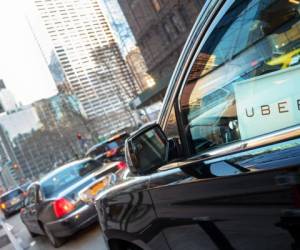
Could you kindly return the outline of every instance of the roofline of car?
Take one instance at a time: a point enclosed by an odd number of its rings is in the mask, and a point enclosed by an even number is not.
[[[22,191],[23,191],[21,187],[19,186],[17,187],[15,187],[15,188],[5,192],[6,193],[4,193],[0,195],[0,199],[4,196],[19,189]]]

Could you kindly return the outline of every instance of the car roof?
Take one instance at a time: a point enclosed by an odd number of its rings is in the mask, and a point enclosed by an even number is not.
[[[102,142],[94,145],[89,149],[87,150],[86,155],[87,155],[96,149],[102,146],[108,142],[108,140],[106,140]]]
[[[126,132],[122,132],[124,133],[120,133],[113,136],[108,139],[105,140],[99,143],[94,145],[89,149],[87,151],[85,155],[87,155],[96,149],[106,144],[107,143],[111,142],[122,137],[128,135],[128,136],[130,135]]]
[[[79,164],[85,163],[94,159],[91,158],[84,158],[79,160],[73,161],[71,162],[61,166],[52,171],[40,179],[41,180],[37,182],[40,184],[41,184],[46,181],[50,178],[54,176],[60,172],[72,166]],[[31,184],[30,187],[32,186]]]

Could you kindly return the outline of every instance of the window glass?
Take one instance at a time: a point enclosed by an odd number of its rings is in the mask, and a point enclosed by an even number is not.
[[[88,161],[86,162],[74,164],[68,167],[63,168],[59,171],[57,171],[49,176],[45,177],[45,179],[41,181],[41,185],[42,191],[45,197],[46,198],[50,198],[56,196],[56,195],[77,182],[81,180],[86,176],[96,170],[99,169],[99,164],[95,161]]]
[[[194,150],[199,152],[207,148],[247,139],[295,125],[300,124],[300,93],[298,83],[300,68],[300,26],[299,5],[286,0],[245,0],[235,2],[216,26],[199,53],[190,73],[182,93],[180,103],[186,132],[190,134]]]
[[[179,137],[178,128],[177,124],[175,110],[173,106],[171,112],[169,115],[164,131],[167,137],[170,138]]]
[[[12,191],[5,195],[0,198],[1,202],[6,202],[13,199],[13,198],[17,197],[22,194],[22,191],[19,189],[15,189],[17,190]]]
[[[133,142],[134,148],[131,149],[135,151],[136,160],[135,161],[139,164],[143,164],[143,171],[145,175],[150,172],[158,166],[166,162],[167,158],[167,149],[165,140],[161,136],[155,129],[151,129],[134,139]]]

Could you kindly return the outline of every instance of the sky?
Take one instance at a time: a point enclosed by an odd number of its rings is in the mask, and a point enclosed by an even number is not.
[[[51,53],[52,46],[49,37],[33,4],[33,0],[2,0],[0,3],[0,79],[3,79],[8,89],[12,91],[18,102],[20,102],[25,105],[41,99],[56,95],[57,89],[50,73],[44,57],[48,57]],[[135,42],[133,36],[116,0],[103,0],[101,3],[108,16],[110,22],[117,39],[122,48],[122,52],[124,55],[134,46]],[[43,54],[41,51],[40,46],[42,46]],[[110,8],[109,12],[106,8]]]
[[[25,105],[40,99],[50,97],[57,93],[57,90],[39,47],[32,33],[26,17],[28,14],[28,6],[30,6],[30,0],[5,0],[0,2],[0,79],[3,79],[8,89],[12,91],[18,101]]]

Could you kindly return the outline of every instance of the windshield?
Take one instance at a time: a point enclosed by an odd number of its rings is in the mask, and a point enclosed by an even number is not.
[[[92,157],[95,157],[105,153],[110,150],[114,149],[118,149],[119,148],[124,147],[125,141],[128,136],[127,134],[122,136],[121,136],[111,141],[109,141],[100,145],[90,152],[86,154]]]
[[[19,196],[22,192],[20,189],[16,189],[18,190],[15,190],[1,197],[0,200],[1,202],[5,202],[10,200],[14,198],[15,197]]]
[[[108,143],[106,148],[107,150],[114,149],[119,147],[118,143],[115,141]]]
[[[64,168],[56,174],[52,175],[41,183],[42,190],[44,194],[45,198],[49,198],[53,197],[64,190],[71,186],[82,179],[89,174],[96,170],[100,167],[98,163],[94,161],[90,161],[82,163],[76,164],[75,164],[66,168]]]

